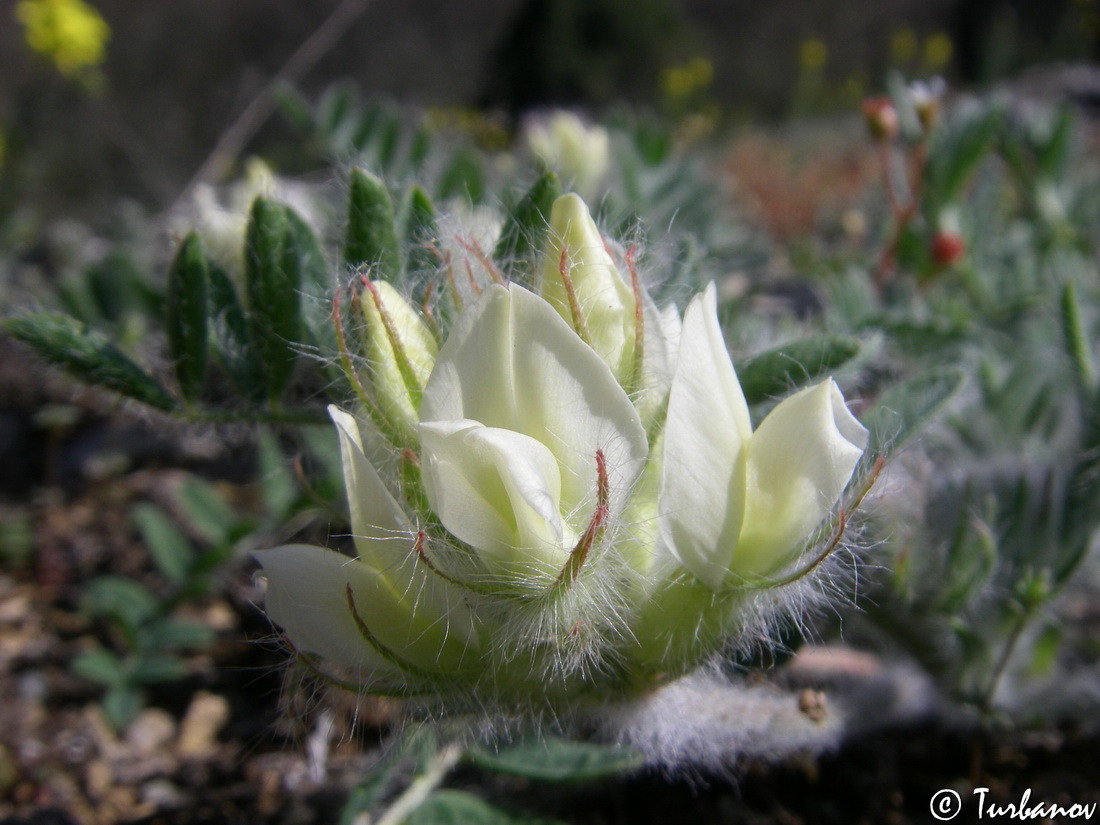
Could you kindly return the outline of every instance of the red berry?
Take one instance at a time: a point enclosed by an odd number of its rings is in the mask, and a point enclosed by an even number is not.
[[[954,232],[941,230],[936,233],[930,244],[930,251],[932,258],[937,265],[945,267],[953,264],[963,256],[966,250],[965,243],[961,236]]]

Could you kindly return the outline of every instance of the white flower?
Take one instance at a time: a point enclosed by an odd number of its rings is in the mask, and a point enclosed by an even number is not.
[[[756,582],[781,571],[792,562],[808,538],[836,505],[866,446],[867,432],[847,409],[839,390],[831,379],[801,391],[781,402],[753,433],[748,408],[725,345],[717,316],[714,284],[692,300],[685,313],[676,371],[673,377],[664,432],[658,500],[659,531],[668,551],[692,574],[715,591],[730,583]]]
[[[610,138],[607,130],[600,126],[587,124],[577,115],[569,111],[557,110],[545,116],[530,120],[525,127],[525,136],[533,155],[547,168],[556,171],[578,191],[589,197],[596,195],[595,189],[606,175],[610,164]]]
[[[473,618],[463,602],[461,591],[436,576],[417,560],[418,533],[364,455],[358,426],[352,416],[332,406],[328,409],[338,431],[357,559],[327,549],[306,545],[289,545],[255,553],[268,581],[264,607],[270,619],[282,627],[298,652],[317,654],[352,671],[356,678],[400,684],[408,674],[450,674],[476,662],[480,645]]]
[[[440,352],[422,400],[420,429],[424,486],[431,506],[449,532],[482,551],[492,568],[509,575],[558,575],[600,503],[597,452],[603,457],[610,489],[608,505],[612,516],[621,512],[632,485],[644,466],[648,443],[637,412],[605,363],[569,327],[547,302],[520,287],[493,285],[459,323]]]
[[[363,297],[370,365],[368,409],[377,428],[371,439],[392,448],[374,464],[366,457],[358,424],[349,413],[329,408],[339,436],[357,559],[315,546],[293,545],[256,553],[269,582],[265,609],[297,650],[339,663],[368,689],[402,691],[462,706],[522,702],[537,693],[550,707],[647,689],[697,666],[720,649],[745,619],[743,593],[790,574],[805,546],[836,506],[863,452],[868,433],[851,415],[831,378],[781,401],[753,433],[750,414],[719,328],[714,285],[690,302],[682,323],[674,310],[658,311],[636,280],[628,289],[582,201],[567,195],[555,204],[541,296],[515,284],[484,284],[459,310],[439,351],[424,321],[397,291],[384,283],[368,283]]]

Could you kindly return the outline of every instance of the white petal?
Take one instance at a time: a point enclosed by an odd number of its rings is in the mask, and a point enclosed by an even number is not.
[[[338,433],[352,528],[358,553],[361,559],[376,570],[384,571],[400,565],[409,557],[413,533],[411,524],[399,505],[386,488],[377,472],[364,455],[359,427],[353,416],[335,406],[328,406],[329,414],[336,426]]]
[[[661,535],[671,552],[689,572],[714,589],[720,587],[737,544],[744,509],[744,447],[750,438],[751,424],[745,399],[728,354],[717,316],[716,292],[713,284],[691,301],[685,313],[663,435],[661,479],[658,503]]]
[[[587,522],[596,506],[596,450],[603,450],[611,485],[611,510],[620,513],[632,484],[644,466],[648,441],[636,410],[608,367],[591,348],[585,345],[546,301],[516,285],[487,289],[478,305],[465,312],[441,351],[421,402],[421,422],[473,419],[489,427],[510,430],[531,437],[551,450],[561,470],[561,509],[582,524]]]
[[[523,434],[497,428],[488,428],[473,420],[425,423],[421,425],[423,481],[433,509],[449,532],[497,560],[506,571],[516,573],[535,567],[543,572],[557,573],[569,553],[564,543],[572,534],[564,534],[560,513],[560,473],[554,456],[544,445]]]
[[[348,607],[346,588],[350,584],[358,602],[364,601],[375,588],[375,576],[361,563],[333,551],[306,545],[288,545],[254,553],[268,581],[264,607],[269,618],[283,629],[297,650],[316,654],[359,673],[371,673],[383,676],[393,673],[393,668],[362,637]]]
[[[447,672],[472,663],[479,644],[468,616],[460,610],[439,611],[440,605],[424,605],[424,594],[415,590],[395,591],[391,581],[361,562],[323,548],[306,545],[289,545],[253,553],[268,580],[264,608],[270,619],[284,629],[294,646],[300,651],[314,653],[360,673],[373,672],[386,676],[398,670],[362,635],[348,604],[347,589],[350,584],[358,615],[374,638],[395,656],[419,668]]]
[[[867,431],[849,412],[838,387],[831,378],[815,386],[804,389],[777,405],[761,424],[752,438],[748,451],[746,512],[742,532],[733,563],[734,573],[747,577],[770,575],[785,566],[837,503],[861,456],[867,441]]]
[[[648,424],[664,406],[671,384],[675,368],[681,329],[681,321],[675,306],[671,305],[659,311],[648,293],[642,289],[644,327],[643,332],[643,355],[641,381],[634,400],[643,421]]]

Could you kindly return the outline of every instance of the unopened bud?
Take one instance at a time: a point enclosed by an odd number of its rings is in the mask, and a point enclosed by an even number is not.
[[[885,95],[864,100],[861,110],[871,136],[877,142],[888,142],[895,139],[899,131],[899,121],[897,112],[890,98]]]

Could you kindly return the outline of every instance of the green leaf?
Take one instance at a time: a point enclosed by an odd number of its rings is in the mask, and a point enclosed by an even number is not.
[[[510,814],[492,805],[471,793],[455,790],[441,790],[433,794],[412,812],[405,821],[405,825],[555,825],[555,820]]]
[[[206,375],[208,344],[208,283],[207,266],[198,235],[192,232],[182,242],[169,268],[165,313],[169,351],[183,398],[193,402],[201,393]]]
[[[357,94],[354,86],[349,82],[334,84],[326,89],[316,107],[316,119],[323,134],[330,134],[338,130],[346,119],[353,116],[358,107]]]
[[[143,633],[142,644],[143,649],[154,651],[192,650],[203,648],[214,640],[214,631],[206,625],[196,621],[166,617],[164,619],[154,622],[146,627]]]
[[[142,692],[136,688],[128,685],[116,685],[108,689],[103,698],[102,705],[104,713],[111,725],[117,730],[122,730],[133,720],[144,705],[144,698]]]
[[[230,540],[230,535],[238,520],[233,512],[213,485],[194,477],[188,477],[180,486],[176,495],[176,501],[185,517],[190,528],[211,544],[221,544]]]
[[[413,276],[434,273],[439,267],[438,253],[433,247],[438,240],[437,215],[433,202],[427,192],[417,183],[408,189],[402,204],[400,222],[407,251],[406,272]]]
[[[101,576],[88,583],[85,588],[84,599],[86,609],[93,614],[112,618],[119,622],[134,642],[138,637],[142,626],[161,612],[160,602],[148,589],[136,581],[119,576]]]
[[[1036,148],[1037,171],[1039,176],[1052,179],[1057,178],[1064,170],[1069,151],[1073,128],[1073,115],[1070,106],[1063,106],[1053,117],[1054,121],[1046,140]]]
[[[538,262],[549,232],[549,218],[553,202],[562,194],[561,183],[556,173],[548,172],[539,177],[511,211],[505,221],[500,238],[493,253],[494,260],[509,277],[522,284],[529,285],[533,283],[537,272]]]
[[[3,324],[3,328],[14,338],[30,347],[52,364],[59,366],[81,380],[134,399],[160,410],[173,411],[178,403],[161,385],[102,335],[90,329],[75,319],[61,314],[37,312],[9,318]]]
[[[274,90],[273,98],[278,110],[294,128],[303,133],[307,133],[313,129],[315,123],[314,114],[306,97],[291,86],[286,84],[281,84]]]
[[[252,339],[266,382],[266,396],[273,401],[277,400],[289,384],[297,357],[297,349],[301,333],[299,252],[290,229],[287,211],[283,206],[259,196],[252,204],[246,236],[245,278],[249,304],[248,317]]]
[[[284,206],[290,242],[289,253],[297,258],[296,268],[299,274],[300,286],[308,294],[326,295],[334,285],[330,270],[322,247],[312,228],[297,212],[288,206]]]
[[[259,466],[260,482],[263,500],[268,513],[278,519],[290,516],[290,509],[297,499],[298,489],[294,476],[290,469],[290,463],[274,435],[266,430],[261,433],[259,441]]]
[[[158,570],[172,584],[180,588],[187,580],[194,560],[194,553],[189,540],[180,531],[164,511],[152,504],[140,503],[133,508],[132,517],[142,537],[145,546]]]
[[[87,295],[94,303],[98,316],[113,325],[120,325],[136,314],[149,311],[148,294],[150,290],[146,283],[146,275],[129,254],[120,250],[112,250],[104,259],[88,268],[84,275],[87,285]]]
[[[925,194],[926,199],[940,205],[954,201],[960,196],[963,186],[980,163],[989,153],[1003,126],[1003,116],[999,111],[991,110],[968,118],[943,131],[934,152],[930,155],[926,169],[927,188]]]
[[[133,662],[130,669],[130,680],[132,684],[153,684],[176,681],[185,676],[187,671],[184,662],[176,656],[158,652],[151,652],[137,657]]]
[[[402,734],[399,741],[384,749],[382,757],[350,792],[338,820],[338,825],[354,825],[361,821],[360,815],[367,813],[385,796],[398,778],[399,769],[405,764],[410,753],[430,745],[431,752],[435,753],[435,738],[426,728],[415,728]]]
[[[1082,320],[1076,286],[1073,281],[1067,281],[1061,296],[1062,328],[1066,350],[1073,364],[1079,392],[1083,400],[1088,404],[1097,387],[1097,376],[1090,345]]]
[[[351,171],[347,228],[344,247],[344,261],[347,266],[354,269],[370,267],[370,278],[394,282],[400,271],[400,257],[397,239],[393,204],[385,184],[377,177],[357,167]]]
[[[211,263],[208,270],[211,329],[215,355],[233,383],[244,396],[253,401],[262,400],[266,393],[266,384],[257,360],[257,351],[253,346],[247,320],[235,288],[229,276],[218,266]]]
[[[554,737],[524,740],[514,744],[502,745],[495,749],[483,746],[471,749],[466,757],[482,768],[543,781],[570,781],[589,780],[626,773],[638,769],[643,763],[642,755],[627,748],[575,741]]]
[[[881,394],[874,406],[860,417],[871,433],[870,455],[879,455],[897,450],[935,416],[959,390],[964,383],[965,375],[960,369],[945,368],[932,370],[889,388]]]
[[[127,677],[127,670],[125,665],[115,653],[102,648],[95,648],[83,652],[77,655],[70,664],[71,672],[83,679],[105,686],[111,686],[125,684]]]
[[[317,354],[323,359],[334,359],[338,351],[334,326],[332,322],[333,292],[337,285],[320,243],[310,226],[294,210],[286,207],[288,226],[291,239],[290,254],[296,255],[301,287],[301,312],[308,339],[317,349]],[[343,376],[333,365],[333,374]],[[326,360],[321,363],[327,366],[331,360]]]
[[[755,356],[737,368],[737,374],[749,405],[775,399],[811,382],[841,366],[859,353],[861,346],[857,339],[842,337],[819,337],[791,342]]]
[[[484,173],[479,160],[471,150],[459,149],[453,156],[450,162],[444,169],[437,183],[439,199],[460,198],[476,204],[483,200],[485,193]]]
[[[408,153],[408,163],[412,168],[417,169],[423,165],[428,156],[431,151],[432,145],[432,134],[429,128],[422,127],[413,135]]]

